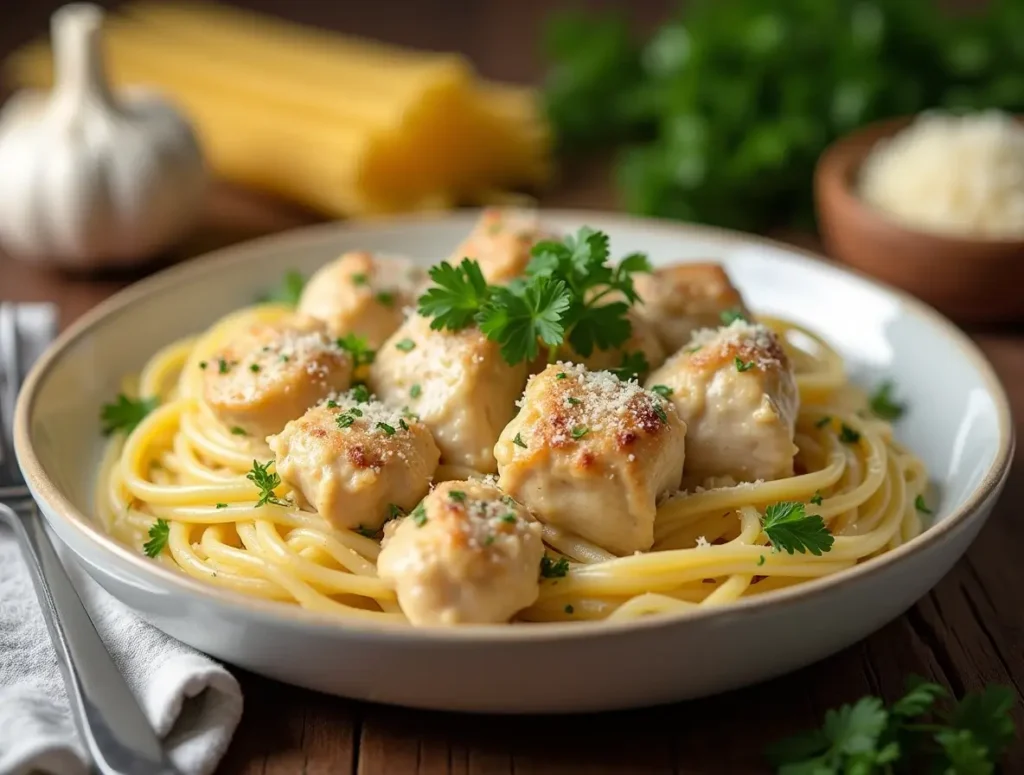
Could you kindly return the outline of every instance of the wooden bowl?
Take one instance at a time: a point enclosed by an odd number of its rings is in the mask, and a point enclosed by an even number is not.
[[[814,195],[822,237],[829,254],[883,281],[911,293],[961,323],[994,323],[1024,320],[1024,294],[1019,283],[1024,276],[1024,239],[1005,240],[957,237],[919,231],[902,225],[860,199],[855,187],[858,170],[874,145],[910,124],[912,116],[871,124],[834,142],[820,157],[815,174]]]

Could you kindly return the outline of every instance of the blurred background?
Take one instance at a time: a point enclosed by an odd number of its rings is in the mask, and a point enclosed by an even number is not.
[[[10,5],[0,35],[5,95],[31,89],[7,104],[0,126],[0,244],[7,254],[3,269],[33,283],[15,262],[89,273],[153,266],[251,236],[323,219],[375,217],[472,205],[573,206],[600,208],[775,234],[815,247],[821,231],[828,251],[868,270],[860,253],[890,249],[888,242],[864,244],[863,233],[895,239],[891,229],[974,242],[1018,255],[1024,242],[1024,162],[1014,113],[1024,105],[1024,0],[717,0],[555,3],[544,0],[387,0],[367,2],[240,0],[234,4],[141,0],[92,6],[39,2]],[[868,223],[814,209],[815,169],[829,145],[879,120],[936,110],[984,121],[939,126],[914,145],[928,164],[905,154],[885,167]],[[972,311],[875,266],[876,272],[956,314]],[[140,84],[158,90],[162,104],[135,102],[122,89]],[[895,191],[904,172],[921,179],[917,191]],[[972,160],[956,154],[965,144],[992,150]],[[885,205],[886,199],[917,200],[923,188],[928,206]],[[84,127],[78,142],[57,136],[69,125]],[[997,182],[987,165],[1004,169]]]

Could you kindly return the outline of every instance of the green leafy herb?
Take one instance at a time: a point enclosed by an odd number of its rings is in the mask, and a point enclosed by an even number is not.
[[[355,273],[350,275],[350,279],[353,285],[358,286],[364,286],[368,284],[369,279],[367,274],[363,273]]]
[[[654,385],[648,389],[661,397],[667,399],[673,395],[673,389],[667,386],[658,384],[660,385]]]
[[[281,483],[280,475],[275,472],[271,473],[268,468],[274,461],[269,461],[262,465],[254,459],[252,468],[245,477],[252,482],[258,488],[260,492],[256,507],[260,507],[269,504],[284,506],[291,505],[287,502],[275,496],[274,491]]]
[[[844,443],[855,444],[859,442],[862,435],[857,431],[844,423],[841,423],[840,441]]]
[[[759,556],[759,558],[757,564],[758,567],[763,566],[766,560],[765,554],[764,556],[763,554]]]
[[[382,291],[375,294],[375,299],[382,305],[390,308],[394,306],[395,300],[395,293],[388,291]]]
[[[544,578],[561,578],[567,575],[569,568],[569,563],[567,559],[563,557],[553,561],[549,556],[545,555],[541,558],[540,569],[540,575]]]
[[[828,425],[832,422],[832,418],[829,416],[824,416],[815,422],[815,427],[822,428]]]
[[[538,340],[551,349],[561,345],[565,334],[564,317],[570,307],[569,291],[561,280],[544,277],[536,277],[527,282],[514,283],[504,287],[497,287],[493,290],[490,303],[482,310],[479,320],[480,329],[488,338],[500,344],[503,358],[510,364],[533,360],[539,352]]]
[[[579,440],[586,436],[590,431],[590,429],[584,426],[575,426],[571,431],[571,437],[575,440]]]
[[[556,378],[560,380],[565,379],[568,375],[564,372],[559,372],[556,374]]]
[[[431,328],[435,330],[458,330],[471,326],[486,304],[493,289],[489,287],[478,264],[466,258],[456,267],[445,261],[430,268],[427,272],[434,284],[418,301],[418,310],[422,316],[431,318]]]
[[[368,388],[365,384],[359,383],[352,387],[349,392],[350,397],[357,403],[368,403],[371,399],[371,395]],[[357,412],[357,416],[362,416],[362,411]]]
[[[821,505],[823,501],[823,498],[819,491],[816,491],[812,497],[809,500],[810,503],[816,505]]]
[[[808,552],[816,556],[831,550],[834,539],[819,515],[807,515],[803,503],[791,501],[769,505],[765,510],[762,522],[763,531],[776,551],[785,551],[790,554],[797,552],[802,554]]]
[[[342,429],[350,427],[356,421],[356,416],[351,409],[347,411],[339,413],[335,418],[336,423],[339,428]]]
[[[527,447],[526,443],[523,440],[520,433],[517,433],[513,439],[513,443],[517,446],[526,449]]]
[[[893,396],[894,382],[886,381],[879,385],[870,398],[869,406],[872,412],[881,419],[892,421],[899,419],[906,412],[906,405],[895,401]]]
[[[1015,32],[1024,24],[1024,8],[1011,0],[988,3],[971,14],[944,14],[931,4],[913,0],[877,2],[815,2],[799,0],[692,0],[644,41],[634,39],[625,14],[561,13],[552,17],[544,29],[543,48],[549,63],[542,99],[558,145],[567,150],[623,144],[615,175],[626,208],[637,213],[750,229],[813,221],[812,186],[814,165],[824,149],[837,137],[875,120],[937,108],[961,111],[996,108],[1015,113],[1024,109],[1024,51]]]
[[[412,339],[408,338],[404,338],[397,343],[396,342],[395,348],[403,352],[409,352],[416,348],[416,343]]]
[[[723,326],[728,326],[737,320],[742,321],[748,321],[741,308],[731,308],[720,313],[720,320]]]
[[[366,338],[357,335],[353,333],[350,333],[345,336],[337,339],[336,343],[339,348],[348,352],[352,359],[354,368],[367,365],[374,363],[376,352],[370,348]]]
[[[302,274],[295,270],[289,270],[284,275],[279,286],[258,300],[264,302],[274,302],[294,307],[298,306],[301,295],[305,285],[305,279]]]
[[[668,419],[667,414],[663,406],[657,403],[655,403],[652,408],[655,413],[663,424],[668,424]]]
[[[228,372],[230,367],[229,363],[221,356],[218,360],[218,371],[220,374],[224,374]]]
[[[169,539],[169,534],[170,526],[169,522],[163,519],[159,519],[149,528],[148,532],[149,540],[143,544],[143,550],[148,557],[153,558],[157,557],[164,549]]]
[[[117,396],[114,403],[103,404],[100,415],[102,435],[108,436],[116,432],[131,433],[145,417],[159,405],[159,401],[156,397],[135,399],[130,399],[122,393]]]
[[[501,516],[501,521],[506,523],[513,524],[517,522],[517,516],[513,513],[509,513]]]
[[[734,360],[735,368],[740,372],[745,372],[751,369],[754,365],[754,361],[744,362],[739,356],[735,356]]]
[[[396,429],[392,426],[386,423],[382,422],[378,422],[375,427],[385,433],[385,435],[390,436],[394,435],[396,433]]]
[[[256,363],[252,363],[249,367],[250,371],[254,373],[258,373],[261,369],[260,365]]]
[[[400,418],[399,421],[399,427],[403,430],[407,431],[409,430],[409,426],[407,423],[404,418]]]
[[[227,508],[229,504],[225,503],[216,503],[215,507],[216,509],[220,509]]]
[[[415,525],[418,527],[422,527],[428,520],[422,500],[414,509],[411,515]]]
[[[644,352],[638,351],[631,353],[625,353],[619,367],[610,370],[622,381],[636,380],[638,381],[651,369]]]
[[[578,405],[582,403],[582,401],[572,396],[567,396],[566,399],[567,404],[571,406],[574,405]]]
[[[929,515],[933,513],[931,509],[928,508],[925,502],[923,495],[920,494],[915,497],[915,508],[922,513]]]
[[[411,398],[415,399],[419,397],[422,393],[422,389],[419,383],[415,383],[410,387],[409,394]]]
[[[405,514],[404,510],[396,504],[389,503],[387,509],[387,520],[392,520],[402,516]]]
[[[1014,727],[1010,714],[1014,701],[1014,694],[1006,687],[991,687],[967,695],[957,704],[944,708],[935,707],[938,702],[947,698],[947,692],[940,686],[912,676],[905,695],[887,708],[879,697],[867,696],[850,705],[827,711],[822,728],[801,734],[772,745],[765,754],[777,771],[789,775],[845,775],[850,772],[865,775],[884,775],[897,772],[917,773],[928,772],[964,775],[991,775],[1014,737]]]
[[[458,502],[464,502],[466,498],[466,492],[459,490],[451,490],[448,495],[451,500]]]
[[[205,370],[206,369],[208,365],[207,361],[200,361],[198,365],[201,370]]]

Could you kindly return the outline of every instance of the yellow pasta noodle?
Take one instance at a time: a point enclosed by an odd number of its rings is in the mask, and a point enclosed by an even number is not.
[[[570,561],[566,576],[542,580],[539,600],[517,617],[524,622],[615,620],[719,606],[836,573],[906,542],[923,529],[914,502],[927,485],[924,463],[893,439],[890,425],[868,416],[866,395],[848,382],[840,356],[813,334],[780,319],[762,320],[782,337],[796,367],[802,405],[797,424],[796,474],[789,478],[673,494],[659,503],[652,551],[621,557],[548,525],[542,533],[550,555]],[[245,477],[254,460],[267,461],[273,457],[265,442],[231,435],[218,424],[202,401],[199,362],[216,351],[239,327],[288,315],[288,309],[266,304],[230,314],[204,333],[164,347],[144,366],[137,380],[139,394],[160,398],[160,404],[125,439],[110,440],[96,487],[96,507],[102,523],[115,538],[140,549],[157,518],[170,524],[167,549],[154,559],[204,582],[250,596],[293,603],[342,621],[354,618],[404,621],[393,590],[377,577],[378,541],[354,531],[339,529],[313,511],[272,503],[256,506],[259,489]],[[761,527],[765,508],[780,501],[806,503],[807,513],[820,515],[835,537],[831,550],[818,556],[773,550]],[[434,481],[483,476],[465,468],[441,467]],[[292,493],[281,484],[274,493],[284,500]]]

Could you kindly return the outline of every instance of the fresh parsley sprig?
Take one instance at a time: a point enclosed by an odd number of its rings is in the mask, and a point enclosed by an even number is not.
[[[108,436],[116,432],[131,433],[145,417],[159,405],[159,399],[155,397],[131,399],[121,393],[116,398],[115,403],[107,403],[102,406],[100,418],[101,419],[103,435]]]
[[[146,555],[151,558],[157,557],[164,549],[169,539],[169,531],[170,527],[169,522],[163,519],[159,519],[149,528],[148,532],[149,540],[143,544],[143,550]]]
[[[542,345],[552,354],[567,344],[584,358],[595,351],[619,347],[628,340],[633,330],[626,312],[638,300],[632,275],[651,270],[645,254],[631,254],[614,267],[609,264],[608,236],[585,226],[561,242],[543,241],[534,246],[525,276],[503,286],[488,285],[477,262],[465,258],[457,267],[444,262],[428,270],[434,285],[418,299],[418,312],[431,320],[433,330],[460,330],[476,323],[489,339],[500,344],[503,358],[511,364],[536,358]]]
[[[773,504],[766,507],[762,520],[763,531],[776,551],[785,551],[790,554],[797,552],[802,554],[809,552],[817,557],[832,549],[834,538],[819,515],[807,515],[804,503],[792,501]]]
[[[1013,693],[1007,687],[992,687],[965,696],[960,702],[945,709],[936,708],[936,702],[949,696],[941,686],[911,677],[906,695],[887,708],[879,697],[870,696],[827,712],[821,729],[803,733],[775,744],[765,754],[780,775],[880,775],[898,772],[959,773],[963,775],[991,775],[1014,736],[1014,726],[1010,714],[1014,701]]]
[[[286,501],[279,498],[274,494],[274,490],[282,483],[279,473],[269,471],[269,467],[274,461],[269,461],[262,465],[257,461],[253,459],[253,466],[246,476],[260,491],[260,495],[255,507],[260,507],[269,503],[284,506],[291,505]]]

